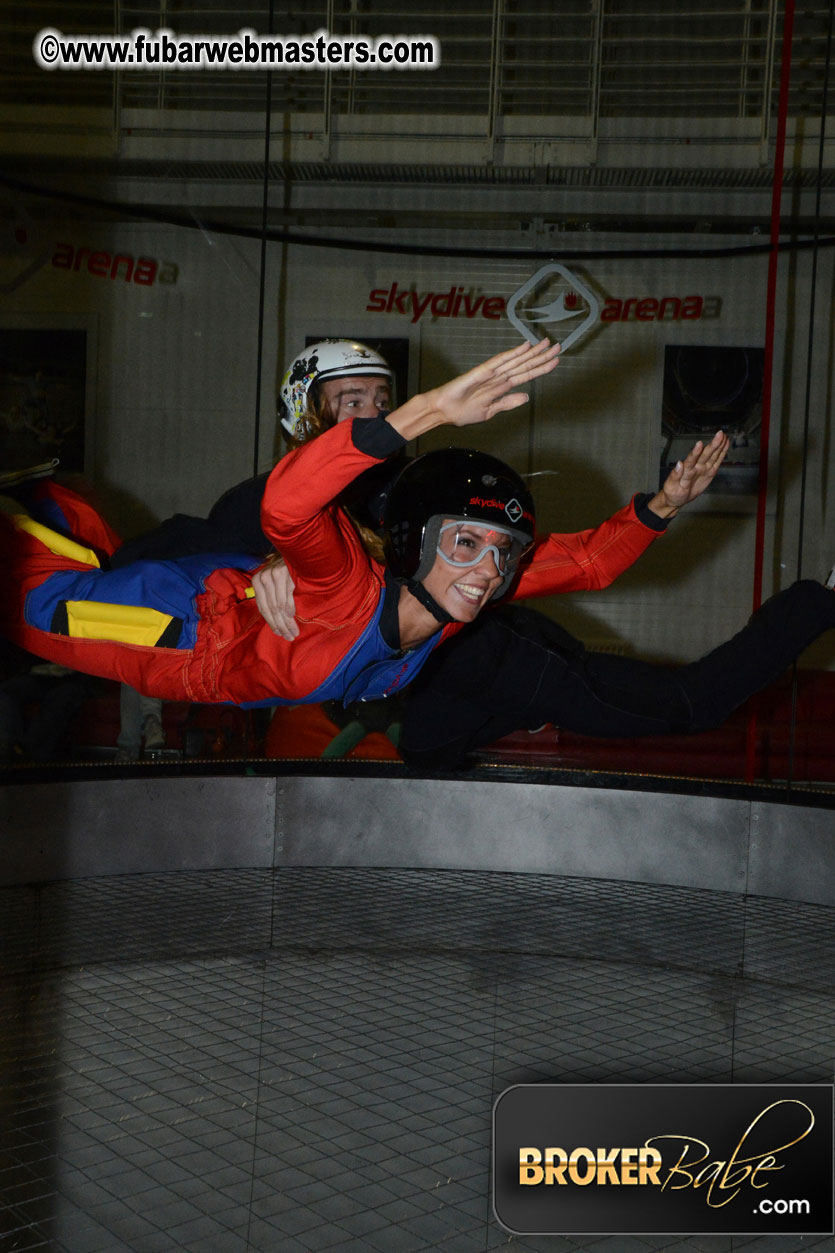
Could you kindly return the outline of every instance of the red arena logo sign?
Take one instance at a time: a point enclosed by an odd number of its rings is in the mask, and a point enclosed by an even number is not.
[[[370,290],[366,312],[404,315],[416,324],[423,316],[473,319],[479,316],[491,320],[500,320],[505,312],[508,299],[502,296],[478,294],[461,286],[454,285],[441,293],[433,291],[419,292],[410,286],[401,286],[395,281],[390,287]],[[652,321],[677,321],[718,318],[721,311],[721,298],[717,296],[687,295],[683,296],[666,295],[659,297],[631,297],[624,299],[609,297],[602,303],[599,314],[601,322]],[[564,302],[566,312],[580,304],[575,294],[569,292]]]
[[[127,253],[112,254],[106,251],[82,247],[76,249],[69,243],[58,243],[52,259],[52,266],[78,272],[83,270],[92,275],[113,280],[119,278],[139,285],[150,286],[156,281],[165,284],[176,284],[179,268],[171,262],[162,262],[146,257],[135,258]]]
[[[641,321],[661,321],[690,320],[719,317],[721,309],[721,298],[714,296],[689,295],[682,297],[675,296],[651,297],[631,297],[624,300],[608,298],[601,309],[600,320],[605,322],[634,320]]]

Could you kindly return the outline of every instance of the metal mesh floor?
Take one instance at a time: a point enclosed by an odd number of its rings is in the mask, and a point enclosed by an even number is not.
[[[835,1052],[835,910],[713,893],[532,875],[339,868],[142,875],[5,889],[0,896],[3,955],[0,1123],[0,1248],[84,1253],[265,1250],[486,1250],[508,1243],[520,1249],[767,1251],[834,1248],[831,1238],[511,1237],[492,1217],[489,1170],[492,1103],[503,1089],[515,1082],[832,1081]]]

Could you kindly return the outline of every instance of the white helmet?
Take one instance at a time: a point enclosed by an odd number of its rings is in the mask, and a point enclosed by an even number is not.
[[[290,437],[298,437],[307,412],[309,390],[315,382],[350,376],[383,376],[393,385],[393,372],[383,357],[375,350],[360,342],[341,339],[328,339],[308,346],[294,358],[283,377],[279,394],[279,413],[281,424]]]

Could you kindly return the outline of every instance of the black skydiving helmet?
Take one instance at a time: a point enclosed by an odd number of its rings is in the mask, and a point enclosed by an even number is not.
[[[422,585],[438,554],[451,565],[465,567],[477,564],[489,547],[503,580],[491,598],[498,599],[507,592],[522,555],[531,547],[535,534],[535,510],[533,498],[520,476],[503,462],[487,454],[455,447],[426,453],[407,465],[389,489],[383,512],[384,545],[388,565],[395,577],[405,580],[412,590],[419,588],[418,598],[442,623],[453,620],[440,608]],[[511,539],[509,548],[488,535],[480,547],[469,534],[460,542],[457,523],[475,522]]]

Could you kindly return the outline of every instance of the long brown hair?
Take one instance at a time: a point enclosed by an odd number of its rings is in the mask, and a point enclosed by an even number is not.
[[[336,424],[330,412],[327,400],[320,386],[314,381],[308,392],[305,411],[296,426],[296,434],[285,436],[288,446],[292,450],[312,440]]]

